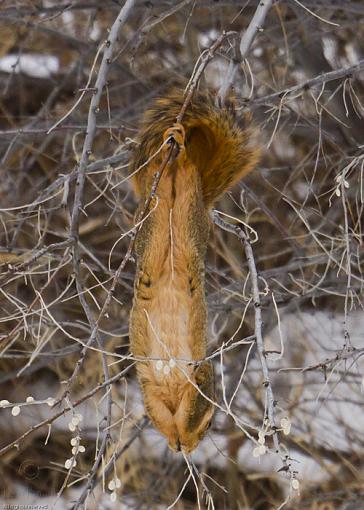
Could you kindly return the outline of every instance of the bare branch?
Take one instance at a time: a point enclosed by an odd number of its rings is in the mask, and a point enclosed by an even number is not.
[[[263,0],[258,3],[257,8],[249,25],[241,37],[239,49],[239,54],[235,59],[230,61],[229,68],[226,77],[221,86],[218,94],[222,101],[224,100],[232,84],[233,84],[236,73],[241,62],[245,60],[249,52],[253,42],[258,32],[263,31],[263,27],[266,16],[272,5],[272,0]]]

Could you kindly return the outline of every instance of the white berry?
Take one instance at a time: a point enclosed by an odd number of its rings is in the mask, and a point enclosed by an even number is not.
[[[20,414],[21,410],[19,406],[15,406],[13,407],[11,412],[13,416],[16,416]]]

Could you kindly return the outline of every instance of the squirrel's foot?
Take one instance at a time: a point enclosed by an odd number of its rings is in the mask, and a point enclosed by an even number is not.
[[[185,148],[184,144],[185,140],[185,132],[184,128],[181,123],[176,123],[174,126],[166,130],[163,135],[163,142],[167,142],[163,149],[166,154],[169,150],[171,145],[173,145],[173,153],[172,155],[173,159],[177,158],[180,154],[184,152]]]

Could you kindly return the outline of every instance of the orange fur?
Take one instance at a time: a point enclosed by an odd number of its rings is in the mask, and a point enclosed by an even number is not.
[[[157,195],[150,204],[149,213],[138,234],[135,245],[138,262],[134,300],[130,320],[130,337],[132,354],[146,361],[138,361],[137,370],[143,393],[146,410],[158,430],[167,437],[169,446],[174,450],[192,451],[203,436],[213,416],[214,382],[212,364],[205,361],[207,346],[207,313],[204,288],[204,262],[209,230],[208,209],[212,202],[251,168],[258,159],[258,151],[251,147],[249,131],[238,126],[231,112],[215,108],[209,96],[199,95],[186,113],[183,123],[171,126],[182,104],[182,96],[175,93],[156,103],[156,109],[147,112],[141,134],[140,148],[134,162],[134,170],[143,164],[160,146],[163,140],[174,138],[176,149],[172,162],[165,168],[158,186]],[[149,195],[154,178],[169,147],[165,145],[159,155],[137,173],[134,183],[136,190],[141,196],[141,208]]]

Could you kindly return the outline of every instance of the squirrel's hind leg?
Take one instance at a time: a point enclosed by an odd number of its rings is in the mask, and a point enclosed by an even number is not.
[[[163,149],[165,154],[169,152],[171,144],[174,144],[173,153],[173,159],[179,158],[180,160],[185,158],[185,131],[183,125],[177,122],[174,126],[166,130],[163,135],[163,142],[167,142]]]

